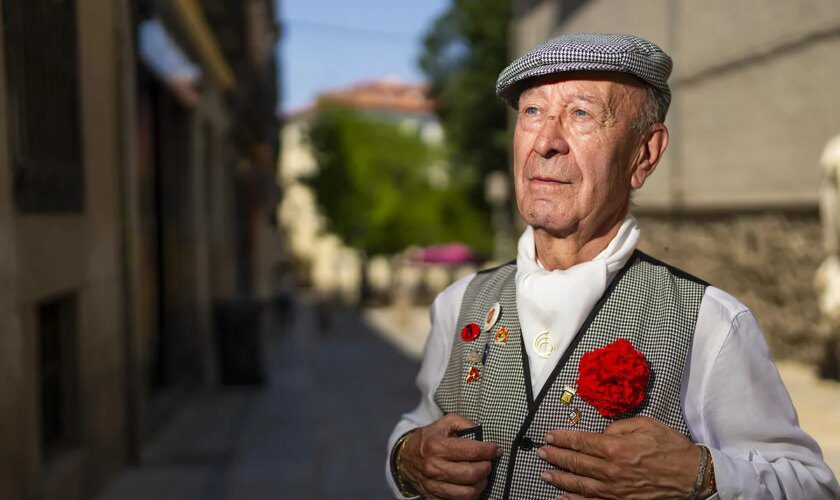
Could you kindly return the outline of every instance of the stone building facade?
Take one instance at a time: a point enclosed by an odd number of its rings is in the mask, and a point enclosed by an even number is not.
[[[674,70],[670,80],[673,99],[666,124],[672,133],[669,148],[656,173],[636,195],[634,212],[642,218],[642,249],[697,274],[740,298],[756,312],[777,357],[816,361],[822,356],[820,319],[812,281],[823,254],[817,203],[821,174],[819,159],[825,143],[840,130],[840,100],[837,95],[840,67],[836,55],[840,49],[840,3],[828,0],[740,2],[687,0],[513,0],[514,20],[511,29],[511,58],[520,55],[544,39],[566,32],[619,32],[635,34],[655,42],[674,58]]]
[[[277,232],[271,222],[275,194],[270,190],[277,136],[274,48],[277,38],[272,1],[175,0],[163,2],[138,0],[0,0],[0,265],[0,499],[72,500],[89,498],[120,470],[138,459],[141,449],[186,393],[217,382],[214,307],[221,298],[268,296]],[[143,31],[152,22],[158,48],[143,54]],[[156,66],[162,50],[173,50],[182,66]]]

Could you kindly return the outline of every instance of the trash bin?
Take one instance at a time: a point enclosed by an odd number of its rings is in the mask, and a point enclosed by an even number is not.
[[[247,298],[230,298],[216,301],[214,305],[215,326],[217,345],[217,355],[222,385],[259,385],[264,383],[266,379],[263,353],[264,345],[262,339],[262,305],[258,300]]]

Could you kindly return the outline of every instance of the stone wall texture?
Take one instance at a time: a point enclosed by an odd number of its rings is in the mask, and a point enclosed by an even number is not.
[[[840,131],[840,100],[837,92],[840,70],[835,58],[840,48],[840,2],[829,0],[764,0],[760,1],[692,0],[588,0],[564,17],[560,0],[544,0],[516,17],[511,28],[510,59],[522,54],[539,42],[562,33],[577,32],[631,33],[654,41],[673,57],[674,69],[669,82],[674,96],[666,123],[671,132],[670,146],[657,171],[636,199],[643,208],[663,210],[745,210],[790,208],[797,210],[816,207],[820,177],[819,156],[827,141]]]
[[[655,257],[692,274],[729,293],[749,307],[757,318],[776,359],[789,359],[816,364],[822,356],[820,317],[814,285],[814,275],[823,257],[820,223],[816,213],[769,213],[683,217],[639,216],[642,233],[639,248]]]

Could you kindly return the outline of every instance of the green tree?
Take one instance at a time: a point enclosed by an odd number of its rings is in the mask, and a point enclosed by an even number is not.
[[[309,139],[319,167],[318,172],[307,181],[312,187],[332,230],[352,246],[371,254],[398,252],[408,246],[463,241],[482,253],[489,253],[489,240],[484,232],[483,215],[469,202],[469,188],[476,183],[470,172],[454,170],[448,173],[447,185],[436,184],[430,173],[435,165],[444,165],[445,155],[442,147],[427,143],[419,137],[419,132],[402,126],[395,122],[361,114],[349,109],[328,107],[319,112],[309,128]]]
[[[492,170],[507,170],[510,139],[508,131],[505,106],[495,94],[495,83],[498,75],[508,62],[508,32],[511,15],[510,0],[452,0],[451,7],[435,21],[425,36],[423,53],[420,58],[420,66],[430,81],[430,95],[440,103],[438,112],[448,141],[452,146],[453,163],[462,168],[473,168],[479,181]],[[484,201],[481,182],[477,182],[472,189],[473,200],[483,206]]]

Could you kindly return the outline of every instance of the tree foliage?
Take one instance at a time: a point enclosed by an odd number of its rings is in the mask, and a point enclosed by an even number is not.
[[[507,35],[511,9],[509,0],[453,0],[450,8],[435,21],[426,34],[420,64],[429,81],[431,97],[439,104],[438,112],[446,137],[446,148],[429,145],[413,133],[388,122],[343,109],[324,109],[311,126],[310,138],[319,166],[319,173],[309,180],[334,232],[351,245],[370,253],[392,253],[414,244],[422,245],[458,241],[469,244],[480,253],[489,254],[492,244],[488,209],[483,194],[483,180],[490,171],[507,169],[510,139],[504,103],[495,95],[495,80],[507,61]],[[428,180],[432,165],[450,165],[448,187],[436,187]]]
[[[420,66],[429,79],[431,96],[439,102],[439,115],[452,150],[454,163],[474,169],[482,180],[491,170],[507,170],[510,137],[507,131],[505,106],[495,94],[495,83],[498,75],[508,62],[508,32],[511,15],[510,0],[452,0],[451,7],[437,19],[425,36],[423,52],[420,59]],[[473,189],[475,200],[482,204],[481,186],[479,182]]]
[[[319,168],[317,173],[307,181],[313,188],[332,231],[342,237],[347,244],[371,254],[398,252],[409,246],[462,241],[485,253],[489,250],[482,216],[468,200],[468,190],[475,182],[469,172],[450,169],[446,186],[435,182],[431,173],[434,168],[445,168],[443,147],[423,141],[418,131],[391,121],[340,108],[324,108],[310,125],[309,137]]]

